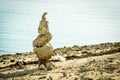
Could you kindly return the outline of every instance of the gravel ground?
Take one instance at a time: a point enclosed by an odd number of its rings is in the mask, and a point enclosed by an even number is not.
[[[47,69],[49,70],[43,69],[45,70],[39,70],[38,65],[38,59],[34,53],[33,52],[25,53],[21,53],[2,55],[0,57],[0,80],[120,80],[120,42],[116,42],[112,43],[104,43],[92,45],[88,45],[82,46],[75,45],[72,47],[68,47],[58,48],[54,50],[54,54],[55,53],[51,59],[50,59],[48,64],[52,64],[47,67],[52,66],[52,69]]]

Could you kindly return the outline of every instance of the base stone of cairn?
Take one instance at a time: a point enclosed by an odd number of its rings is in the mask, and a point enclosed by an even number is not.
[[[47,44],[40,48],[36,48],[38,47],[34,48],[34,51],[37,56],[40,60],[46,60],[50,59],[52,54],[53,54],[53,48],[51,44],[49,43],[47,43]]]
[[[51,38],[52,40],[52,35],[49,31],[48,20],[47,22],[45,15],[46,17],[47,12],[46,12],[44,13],[43,13],[42,17],[42,21],[41,19],[38,29],[39,36],[38,34],[37,38],[33,41],[33,45],[34,49],[33,49],[35,54],[36,54],[39,60],[39,68],[42,69],[43,69],[42,65],[43,66],[44,64],[45,67],[44,68],[46,68],[49,69],[47,68],[51,69],[51,66],[50,68],[51,65],[48,65],[51,63],[48,63],[48,61],[51,57],[53,54],[53,48],[51,44],[50,43]]]

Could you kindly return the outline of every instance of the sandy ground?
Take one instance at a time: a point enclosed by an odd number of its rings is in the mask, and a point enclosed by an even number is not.
[[[105,43],[93,45],[89,45],[81,46],[76,45],[72,47],[68,47],[58,48],[54,50],[55,54],[49,61],[53,66],[51,70],[39,70],[38,65],[38,59],[34,53],[33,52],[25,53],[20,53],[4,55],[0,56],[0,80],[120,80],[120,42],[116,42],[112,43]]]

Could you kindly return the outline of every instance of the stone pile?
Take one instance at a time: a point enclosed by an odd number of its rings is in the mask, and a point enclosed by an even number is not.
[[[39,67],[41,64],[45,64],[46,66],[46,64],[51,57],[53,53],[53,48],[51,44],[50,43],[51,38],[52,40],[52,35],[49,31],[48,20],[47,22],[45,15],[46,17],[47,12],[45,12],[44,14],[43,12],[42,18],[39,25],[38,30],[39,35],[37,37],[33,42],[34,52],[37,56],[39,59]]]

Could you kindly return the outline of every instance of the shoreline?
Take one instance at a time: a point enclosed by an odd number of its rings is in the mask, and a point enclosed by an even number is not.
[[[118,42],[111,42],[99,43],[95,44],[83,45],[79,45],[67,46],[55,48],[54,50],[57,50],[67,48],[71,48],[76,46],[77,47],[81,47],[92,46],[96,46],[101,44],[105,45],[103,44],[111,44],[120,43],[120,42],[116,41]],[[2,56],[9,55],[7,56],[11,55],[24,54],[34,53],[32,52],[34,51],[30,51],[26,52],[20,52],[12,53],[8,53],[0,54],[0,56]]]
[[[49,61],[53,63],[55,66],[53,69],[48,71],[44,70],[39,70],[37,66],[38,66],[38,59],[34,53],[32,52],[21,53],[11,54],[0,55],[0,80],[5,80],[3,79],[9,80],[13,79],[22,80],[20,79],[25,80],[30,78],[30,80],[36,80],[40,79],[45,80],[77,80],[81,79],[86,80],[92,80],[96,79],[101,80],[119,80],[120,78],[120,42],[115,42],[111,43],[103,43],[91,45],[87,45],[83,46],[75,45],[72,47],[68,47],[58,48],[54,49],[54,53],[55,53],[51,59]],[[100,76],[95,76],[98,75]],[[31,76],[32,74],[32,78]]]

